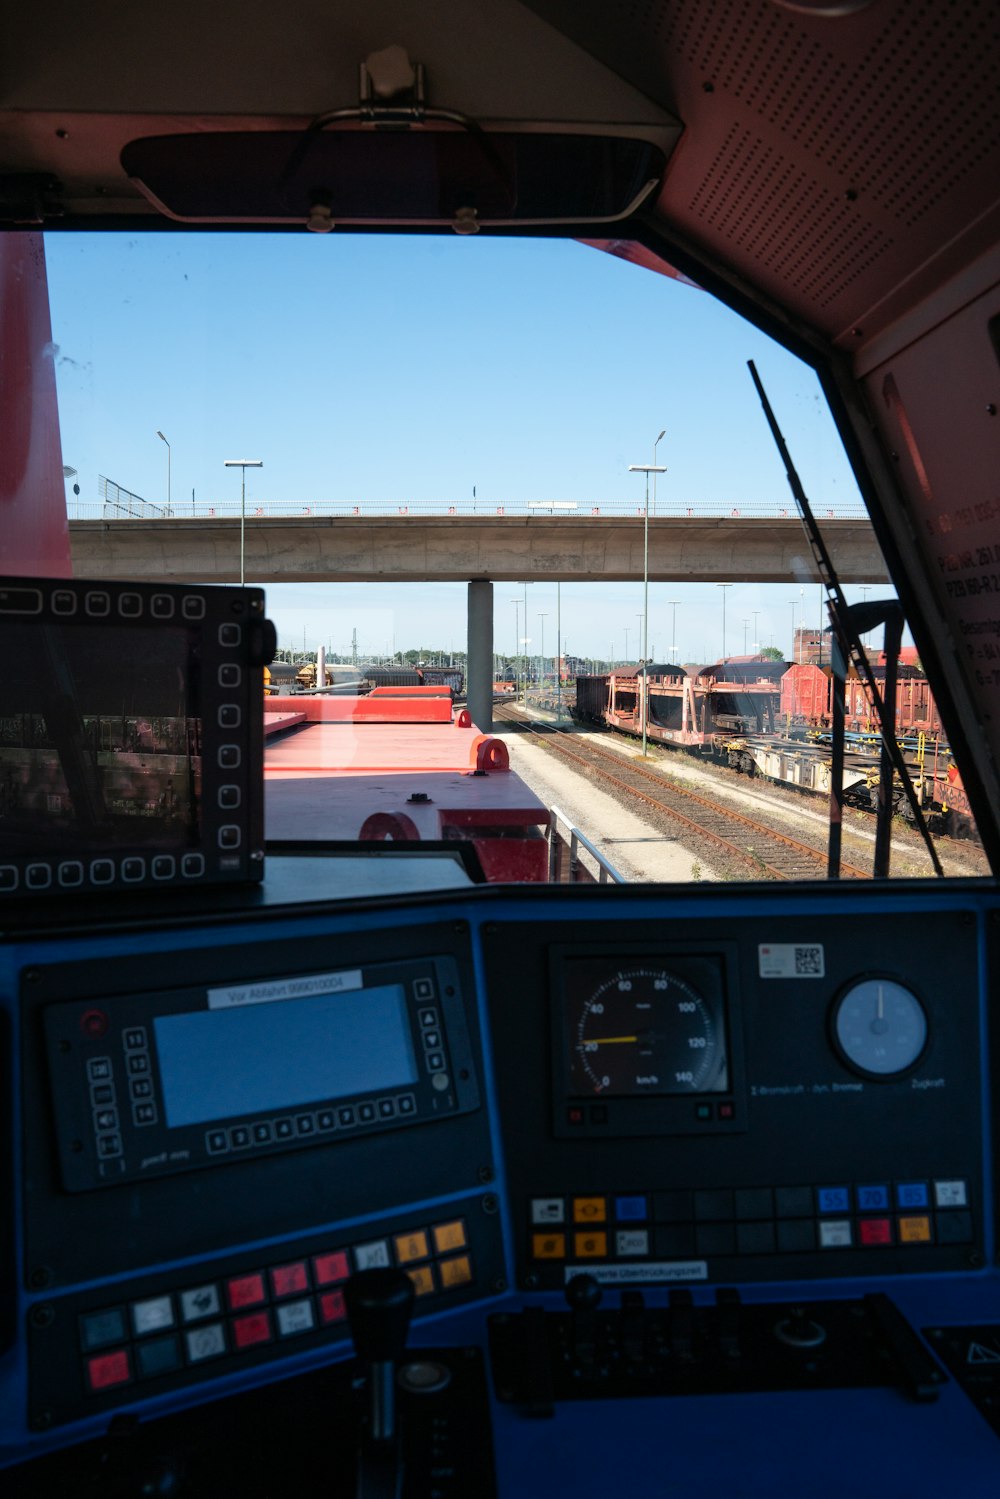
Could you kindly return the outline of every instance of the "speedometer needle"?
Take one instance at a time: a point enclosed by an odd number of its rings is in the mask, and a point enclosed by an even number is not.
[[[600,1045],[607,1044],[638,1043],[639,1036],[616,1036],[614,1037],[605,1037],[589,1038],[592,1044]]]

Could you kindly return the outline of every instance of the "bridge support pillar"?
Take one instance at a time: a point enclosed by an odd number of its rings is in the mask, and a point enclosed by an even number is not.
[[[467,663],[467,705],[474,723],[484,734],[492,731],[493,677],[493,584],[486,580],[471,580],[468,586]]]

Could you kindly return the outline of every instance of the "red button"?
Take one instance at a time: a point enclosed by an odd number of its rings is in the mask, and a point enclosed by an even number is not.
[[[266,1311],[235,1319],[232,1325],[234,1341],[237,1348],[242,1349],[271,1340],[270,1314]]]
[[[227,1282],[227,1291],[230,1308],[234,1310],[263,1303],[266,1299],[263,1276],[260,1272],[235,1278]]]
[[[86,1361],[87,1378],[92,1392],[100,1391],[130,1382],[131,1376],[128,1351],[124,1348],[93,1357]]]
[[[858,1224],[859,1241],[864,1246],[875,1246],[890,1245],[892,1241],[892,1232],[891,1223],[888,1218],[861,1218]]]
[[[346,1311],[343,1292],[337,1290],[323,1293],[319,1299],[321,1321],[325,1324],[330,1324],[341,1320],[346,1316]]]
[[[345,1251],[340,1251],[314,1257],[313,1264],[315,1278],[317,1285],[329,1285],[347,1279],[350,1273],[347,1255]]]
[[[92,1039],[99,1039],[105,1035],[109,1028],[109,1020],[105,1013],[97,1009],[87,1009],[80,1019],[80,1026],[85,1035]]]
[[[289,1265],[275,1268],[271,1271],[272,1289],[275,1298],[280,1298],[308,1290],[308,1275],[305,1262],[297,1262]]]
[[[732,1120],[735,1116],[735,1107],[733,1103],[725,1102],[718,1105],[718,1118],[725,1120]]]

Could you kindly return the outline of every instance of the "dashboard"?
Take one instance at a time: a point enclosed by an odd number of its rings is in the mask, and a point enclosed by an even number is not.
[[[656,1492],[666,1454],[677,1492],[690,1480],[752,1493],[807,1473],[812,1493],[840,1493],[844,1465],[823,1465],[839,1428],[870,1484],[920,1493],[993,1470],[1000,1454],[1000,1291],[997,1287],[988,993],[996,986],[1000,901],[989,885],[660,891],[479,888],[385,900],[324,901],[293,858],[274,859],[259,891],[221,891],[163,922],[136,899],[103,919],[24,931],[2,945],[6,1244],[0,1288],[0,1460],[27,1496],[74,1479],[80,1493],[212,1493],[354,1492],[352,1406],[361,1383],[349,1329],[350,1283],[363,1270],[401,1271],[413,1288],[412,1327],[396,1371],[409,1456],[403,1493],[601,1493],[624,1482]]]

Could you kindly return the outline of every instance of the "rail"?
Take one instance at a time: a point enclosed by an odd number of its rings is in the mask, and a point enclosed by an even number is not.
[[[502,501],[490,505],[482,502],[410,502],[324,501],[296,502],[247,500],[244,513],[248,521],[263,519],[299,520],[312,518],[449,517],[480,519],[539,517],[569,521],[596,518],[643,518],[644,506],[619,498],[590,503]],[[228,499],[156,505],[119,489],[115,495],[93,501],[69,498],[67,512],[69,520],[199,520],[238,519],[241,514],[241,502]],[[762,501],[661,503],[650,511],[650,519],[798,519],[794,505]],[[816,508],[822,519],[868,520],[862,502],[837,501],[836,506]]]
[[[549,879],[551,883],[626,883],[625,878],[559,808],[554,806],[550,808],[551,820],[548,832],[549,858]],[[598,865],[596,874],[581,860],[579,851],[582,846]],[[568,840],[558,832],[561,826],[568,831]],[[565,852],[568,848],[568,865],[565,860]]]

